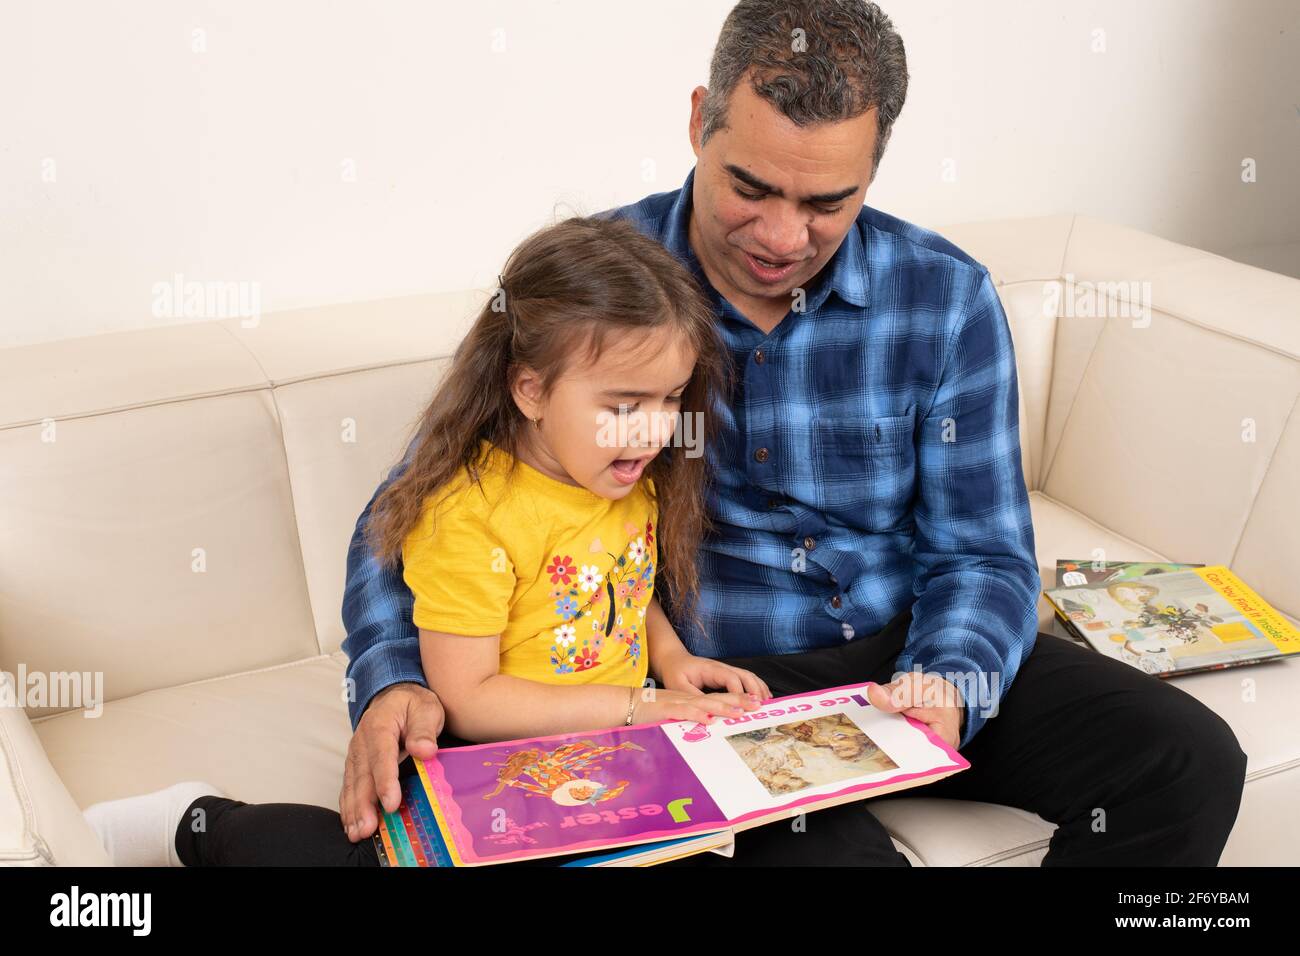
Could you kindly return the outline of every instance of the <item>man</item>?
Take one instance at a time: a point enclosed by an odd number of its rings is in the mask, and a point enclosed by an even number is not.
[[[741,385],[715,417],[708,443],[719,473],[710,513],[717,527],[701,553],[703,632],[673,621],[689,650],[754,670],[777,695],[870,679],[872,705],[922,720],[972,762],[970,769],[926,788],[925,794],[1021,806],[1058,825],[1045,864],[1216,864],[1238,811],[1246,759],[1227,724],[1188,694],[1079,646],[1035,631],[1039,574],[1019,448],[1016,368],[1007,320],[987,269],[937,235],[863,205],[906,95],[907,75],[902,41],[877,6],[856,0],[744,0],[729,14],[714,51],[709,86],[691,93],[690,139],[698,161],[681,188],[605,214],[626,217],[688,264],[712,299]],[[429,758],[444,724],[441,707],[424,682],[409,593],[399,571],[384,573],[361,547],[364,512],[351,548],[344,612],[354,728],[339,811],[353,841],[375,832],[377,799],[395,809],[400,752]],[[806,826],[844,827],[847,859],[906,866],[867,804],[851,804],[814,814]],[[802,859],[788,828],[777,824],[744,833],[736,845],[741,863],[839,862]]]

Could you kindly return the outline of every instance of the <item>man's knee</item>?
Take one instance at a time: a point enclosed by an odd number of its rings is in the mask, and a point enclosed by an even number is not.
[[[1179,691],[1177,695],[1167,695],[1159,717],[1153,717],[1150,744],[1155,758],[1153,765],[1171,788],[1171,797],[1187,812],[1211,812],[1217,807],[1235,814],[1239,805],[1246,775],[1247,757],[1232,729],[1220,715],[1185,692]]]

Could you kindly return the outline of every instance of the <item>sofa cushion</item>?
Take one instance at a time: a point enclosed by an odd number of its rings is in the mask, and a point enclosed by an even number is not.
[[[340,652],[283,665],[142,693],[106,704],[100,716],[89,720],[76,711],[33,720],[37,735],[72,796],[82,808],[94,802],[147,792],[187,780],[205,781],[246,802],[290,802],[314,804],[337,809],[350,726],[343,697],[344,655]]]
[[[888,796],[868,801],[868,808],[887,829],[895,843],[905,845],[925,866],[1039,866],[1055,827],[1037,815],[1020,809],[988,803],[924,797],[922,788],[915,796]]]

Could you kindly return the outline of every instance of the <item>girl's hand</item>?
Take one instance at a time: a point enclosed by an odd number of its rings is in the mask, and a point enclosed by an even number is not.
[[[687,691],[652,688],[646,688],[634,705],[633,724],[654,723],[666,720],[689,720],[709,725],[716,716],[730,717],[741,715],[760,706],[758,700],[743,694],[723,693],[703,694],[694,689]]]
[[[670,658],[660,670],[661,681],[666,689],[701,692],[706,688],[721,688],[735,695],[755,695],[760,703],[770,700],[772,696],[766,684],[753,672],[716,660],[683,653]]]

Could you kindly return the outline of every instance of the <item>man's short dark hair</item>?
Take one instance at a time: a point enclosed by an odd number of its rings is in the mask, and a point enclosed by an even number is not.
[[[727,127],[727,108],[734,88],[749,74],[753,90],[795,123],[802,126],[847,120],[877,108],[877,134],[871,174],[873,180],[891,131],[905,101],[908,78],[903,40],[878,5],[860,0],[742,0],[730,12],[720,32],[711,61],[708,92],[702,103],[702,146],[714,132]]]

